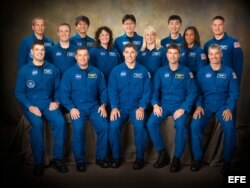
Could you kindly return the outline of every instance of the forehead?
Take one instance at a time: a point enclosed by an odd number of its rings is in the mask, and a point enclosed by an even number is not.
[[[180,21],[178,20],[171,20],[170,19],[169,24],[180,24]]]
[[[215,21],[214,19],[212,23],[215,24],[223,24],[225,22],[223,20],[219,19],[215,19]]]
[[[125,47],[124,51],[129,52],[136,52],[136,50],[132,47]]]
[[[209,48],[209,53],[216,53],[222,51],[220,49],[216,48]]]
[[[57,28],[60,30],[66,30],[64,29],[70,30],[69,26],[65,25],[62,25]]]
[[[76,51],[76,54],[82,54],[83,55],[88,54],[88,50],[86,49],[80,49]]]
[[[36,44],[33,46],[33,49],[44,49],[45,48],[44,45]]]
[[[34,25],[37,24],[44,24],[44,19],[34,19]]]
[[[175,53],[175,52],[179,53],[179,50],[174,48],[171,48],[167,49],[167,52]]]

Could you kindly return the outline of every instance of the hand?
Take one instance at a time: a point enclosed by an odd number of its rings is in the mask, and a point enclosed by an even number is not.
[[[120,118],[120,110],[119,112],[118,108],[113,108],[111,112],[110,119],[112,121],[114,121],[118,118]]]
[[[224,110],[222,114],[223,120],[227,121],[232,120],[232,114],[231,110],[227,109],[225,110]]]
[[[158,117],[162,117],[163,111],[162,107],[161,107],[157,104],[156,103],[153,107],[153,111],[154,115],[156,115]]]
[[[29,111],[37,116],[41,117],[42,115],[41,111],[39,110],[40,109],[35,106],[31,106],[27,109],[29,109]]]
[[[59,103],[57,102],[51,102],[49,108],[50,111],[54,111],[55,110],[59,107]]]
[[[200,106],[198,106],[195,111],[193,115],[193,118],[196,119],[200,119],[201,117],[201,115],[205,115],[204,109]]]
[[[107,112],[104,104],[102,105],[98,108],[98,113],[100,113],[101,117],[106,118],[107,116]]]
[[[70,113],[71,119],[75,120],[79,118],[80,117],[80,113],[78,109],[74,108],[73,107],[70,111]]]
[[[144,109],[141,107],[139,107],[136,111],[136,119],[139,120],[143,120],[144,118]]]
[[[175,111],[173,115],[174,120],[175,120],[182,116],[185,112],[185,110],[183,109],[179,109]]]

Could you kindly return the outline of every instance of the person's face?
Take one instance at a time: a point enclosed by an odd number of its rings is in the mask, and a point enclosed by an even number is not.
[[[104,30],[102,30],[99,36],[100,43],[103,44],[108,44],[110,40],[110,36],[109,33]]]
[[[181,24],[179,21],[180,20],[170,20],[168,24],[168,28],[170,33],[173,34],[178,34],[180,32]]]
[[[88,65],[89,55],[87,50],[85,49],[83,50],[78,50],[75,56],[77,63],[80,67],[86,67]]]
[[[224,32],[224,24],[223,20],[217,19],[213,21],[211,27],[212,31],[214,34],[215,35],[222,35]]]
[[[174,64],[178,63],[180,56],[180,54],[178,50],[176,49],[168,49],[167,52],[167,57],[170,64]]]
[[[66,25],[61,25],[63,26],[59,26],[58,30],[58,34],[57,32],[60,41],[65,42],[69,41],[70,35],[70,28]]]
[[[34,22],[33,26],[32,24],[32,29],[35,34],[39,35],[43,35],[45,31],[45,23],[43,19],[35,19]]]
[[[186,43],[189,45],[190,45],[194,44],[195,40],[195,34],[193,30],[191,29],[187,30],[185,33],[185,37],[184,35]]]
[[[209,48],[208,55],[208,59],[209,57],[210,64],[214,65],[218,65],[221,64],[222,52],[220,49],[214,48]]]
[[[82,21],[79,21],[76,27],[76,30],[80,33],[86,34],[88,30],[89,27],[87,23]]]
[[[135,63],[136,56],[137,54],[136,50],[132,47],[126,47],[124,50],[123,54],[125,59],[126,64],[127,63],[131,63],[129,64],[134,63]]]
[[[155,44],[156,37],[155,33],[151,32],[146,32],[145,35],[145,39],[147,44]]]
[[[31,50],[32,55],[34,60],[39,61],[43,61],[44,59],[45,53],[45,49],[44,45],[37,45],[39,44],[35,45],[34,46]]]
[[[132,20],[128,19],[129,20],[126,20],[123,24],[124,31],[127,33],[134,33],[135,31],[136,25]]]

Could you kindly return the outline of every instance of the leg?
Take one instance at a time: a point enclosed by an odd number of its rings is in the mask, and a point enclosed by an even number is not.
[[[83,111],[80,111],[80,115],[81,114],[79,118],[75,120],[71,119],[72,123],[72,148],[76,163],[77,163],[77,165],[86,163],[85,162],[85,135],[84,131],[85,129],[86,119],[87,119]]]
[[[109,166],[108,162],[106,161],[108,145],[108,122],[106,118],[101,117],[99,113],[97,113],[98,108],[95,108],[92,112],[90,116],[90,119],[95,130],[97,135],[97,139],[96,156],[96,163],[103,168],[108,168]]]
[[[123,114],[123,112],[121,112],[121,117],[116,119],[115,121],[110,121],[109,132],[109,140],[112,152],[112,156],[113,160],[120,160],[121,158],[121,130],[123,123],[124,123],[128,116],[127,114]]]

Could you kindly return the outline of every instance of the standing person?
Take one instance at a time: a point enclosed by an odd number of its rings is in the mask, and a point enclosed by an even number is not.
[[[206,65],[207,65],[207,60],[206,55],[201,47],[200,42],[200,37],[197,28],[193,26],[190,26],[186,28],[183,35],[184,35],[184,46],[186,51],[186,55],[184,65],[190,69],[193,73],[195,77],[198,71],[198,70]]]
[[[161,124],[169,115],[173,116],[176,131],[175,140],[175,148],[174,155],[170,169],[171,172],[177,172],[181,169],[181,164],[180,159],[184,151],[186,143],[187,132],[186,123],[187,118],[193,104],[197,96],[197,90],[193,76],[192,72],[184,66],[179,64],[180,53],[180,49],[178,45],[174,44],[170,44],[167,48],[167,57],[169,62],[169,66],[165,66],[160,68],[156,73],[154,77],[153,89],[153,93],[151,103],[153,107],[153,113],[151,114],[147,123],[148,132],[155,148],[159,154],[157,161],[153,164],[154,168],[160,168],[168,164],[170,160],[165,148],[161,135]]]
[[[53,134],[54,139],[53,152],[53,159],[52,164],[59,172],[63,173],[68,171],[67,165],[63,162],[64,146],[64,142],[65,122],[61,112],[59,109],[59,96],[60,80],[58,71],[55,66],[44,60],[45,52],[45,47],[43,41],[37,40],[32,43],[31,51],[33,60],[26,64],[20,69],[18,74],[15,93],[17,99],[21,104],[24,115],[31,124],[30,137],[31,147],[35,165],[34,164],[33,174],[39,176],[43,175],[44,171],[43,161],[44,153],[44,124],[43,120],[46,119],[50,124]]]
[[[61,23],[58,27],[58,31],[57,34],[59,39],[58,43],[53,46],[48,52],[48,58],[49,62],[53,64],[58,68],[60,75],[60,79],[61,79],[63,74],[69,67],[73,66],[76,62],[75,56],[75,52],[77,48],[78,47],[71,42],[70,43],[69,37],[70,39],[71,28],[69,24],[65,23]]]
[[[144,164],[144,155],[146,140],[145,119],[146,119],[144,111],[146,108],[150,98],[150,76],[148,71],[141,65],[136,62],[136,57],[137,53],[136,48],[133,44],[129,43],[130,44],[125,45],[124,52],[125,62],[117,66],[113,69],[109,78],[108,91],[109,99],[111,107],[110,123],[109,134],[109,139],[112,151],[112,157],[111,168],[119,168],[121,161],[121,129],[124,122],[129,118],[134,126],[134,139],[136,150],[136,158],[133,164],[133,169],[139,169],[143,168]]]
[[[171,44],[176,44],[181,47],[179,48],[181,49],[179,63],[184,65],[185,57],[186,53],[183,47],[184,41],[184,39],[180,33],[180,31],[182,24],[182,20],[180,16],[178,15],[170,15],[168,19],[168,28],[170,35],[165,38],[161,40],[161,45],[165,48],[166,48]],[[168,60],[167,58],[167,62],[168,64]]]
[[[161,45],[165,48],[166,48],[171,44],[176,44],[180,46],[182,46],[184,42],[184,39],[180,33],[181,26],[182,24],[182,20],[180,16],[178,15],[171,15],[168,19],[168,29],[170,33],[167,37],[161,40]]]
[[[202,131],[205,127],[209,120],[212,116],[216,116],[221,124],[222,129],[224,136],[224,149],[223,154],[224,164],[221,172],[224,174],[230,172],[230,164],[235,150],[236,138],[235,117],[233,112],[236,107],[236,105],[239,95],[239,89],[238,85],[237,76],[231,68],[226,66],[222,64],[222,60],[223,54],[220,45],[214,44],[209,46],[208,51],[208,57],[211,64],[204,67],[198,72],[197,76],[197,80],[199,91],[199,97],[196,103],[197,107],[193,115],[191,126],[191,139],[192,151],[194,160],[190,170],[194,171],[198,171],[202,166],[202,160],[203,154],[201,146],[202,138]]]
[[[116,38],[114,42],[114,46],[118,51],[120,55],[122,63],[124,61],[123,52],[124,52],[124,48],[126,44],[131,43],[136,46],[136,50],[139,51],[141,48],[143,40],[143,37],[139,35],[135,32],[136,24],[136,19],[134,15],[130,14],[126,14],[122,19],[123,28],[125,32],[124,34]]]
[[[70,42],[71,40],[77,47],[82,46],[87,47],[88,50],[90,50],[94,45],[95,40],[87,35],[87,31],[88,31],[90,25],[90,21],[88,17],[82,15],[75,18],[75,27],[77,31],[75,35],[70,38]]]
[[[225,19],[221,16],[215,16],[212,20],[211,28],[214,35],[214,37],[205,43],[204,48],[206,54],[208,55],[208,49],[211,44],[216,44],[220,45],[221,48],[223,53],[222,60],[222,64],[227,66],[233,69],[237,76],[239,83],[241,82],[242,73],[243,65],[243,61],[244,57],[243,56],[243,52],[240,44],[238,40],[230,36],[226,33],[224,29]]]
[[[111,70],[117,65],[120,64],[120,56],[116,49],[114,48],[113,47],[113,36],[112,32],[110,28],[106,26],[102,26],[97,29],[95,33],[95,47],[93,47],[90,51],[90,64],[96,67],[101,70],[104,75],[105,81],[106,79],[106,84],[108,84],[108,81]]]
[[[149,25],[144,29],[143,42],[142,48],[138,54],[138,62],[144,66],[150,73],[153,79],[154,73],[162,66],[166,65],[166,50],[162,47],[160,43],[160,39],[157,36],[156,30],[151,26]]]
[[[31,49],[32,43],[36,40],[42,40],[44,43],[45,49],[47,53],[48,49],[54,45],[53,41],[49,38],[44,35],[45,29],[45,22],[44,18],[38,17],[37,17],[32,20],[32,26],[33,34],[23,39],[20,44],[18,50],[18,67],[19,69],[30,61],[32,61],[32,56]],[[47,55],[45,52],[45,58],[47,61]]]
[[[88,65],[89,56],[88,51],[86,47],[80,46],[77,50],[75,56],[77,63],[67,70],[64,74],[61,83],[61,92],[60,90],[61,100],[63,105],[70,113],[72,125],[72,148],[76,163],[76,170],[82,172],[86,170],[85,161],[85,130],[86,120],[90,119],[95,130],[97,135],[96,160],[96,164],[103,168],[108,168],[109,166],[108,162],[105,159],[107,155],[108,131],[108,125],[106,108],[105,107],[107,103],[107,91],[104,78],[102,73],[96,68]]]

